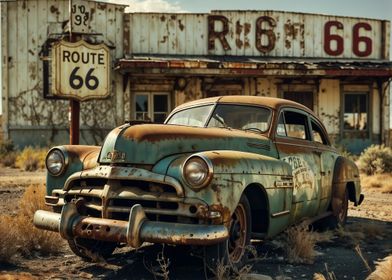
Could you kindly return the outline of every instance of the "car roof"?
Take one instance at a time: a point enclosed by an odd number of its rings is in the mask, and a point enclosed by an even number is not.
[[[291,107],[301,109],[309,113],[314,114],[310,109],[303,105],[293,101],[285,99],[279,98],[259,96],[229,95],[231,96],[221,96],[201,99],[188,102],[181,105],[174,109],[177,111],[185,108],[190,107],[207,104],[216,103],[222,103],[241,104],[254,105],[265,106],[277,110],[282,107]]]

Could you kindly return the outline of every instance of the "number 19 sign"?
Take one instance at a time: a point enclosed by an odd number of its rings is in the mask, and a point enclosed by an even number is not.
[[[91,99],[107,98],[110,92],[110,55],[109,50],[104,44],[94,45],[89,44],[82,40],[74,43],[61,41],[54,46],[52,50],[52,92],[55,96],[76,99],[80,101]]]

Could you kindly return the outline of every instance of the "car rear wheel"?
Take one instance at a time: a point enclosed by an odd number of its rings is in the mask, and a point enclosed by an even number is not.
[[[342,206],[335,218],[336,220],[336,225],[339,226],[343,226],[345,225],[347,220],[349,199],[347,188],[345,192],[345,197],[342,202]]]
[[[98,261],[110,257],[117,246],[117,244],[112,242],[101,241],[89,239],[79,238],[74,238],[76,239],[68,240],[69,248],[78,256],[88,261]]]
[[[229,234],[229,238],[223,242],[212,246],[205,247],[205,261],[210,270],[214,270],[217,266],[218,263],[229,264],[232,266],[239,268],[245,264],[248,258],[248,247],[250,243],[251,227],[251,211],[248,199],[243,195],[232,215],[230,223],[228,227]]]
[[[335,229],[339,227],[344,227],[346,223],[347,219],[348,212],[349,198],[348,190],[346,188],[344,195],[344,197],[342,201],[342,205],[337,214],[332,214],[332,215],[322,219],[314,223],[314,227],[319,230],[330,230]]]

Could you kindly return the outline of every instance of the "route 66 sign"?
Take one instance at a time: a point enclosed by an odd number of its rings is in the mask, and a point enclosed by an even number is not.
[[[52,91],[55,96],[76,99],[82,101],[90,99],[106,98],[110,92],[110,55],[109,50],[104,44],[92,45],[82,40],[74,43],[63,41],[58,42],[53,48],[52,55],[52,60],[53,64],[52,71]]]
[[[89,27],[91,15],[91,10],[88,2],[83,0],[73,0],[71,1],[70,2],[70,15],[71,29],[72,33],[89,33]]]

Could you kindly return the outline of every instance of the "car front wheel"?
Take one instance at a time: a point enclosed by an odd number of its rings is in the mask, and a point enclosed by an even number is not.
[[[228,228],[229,234],[229,238],[223,242],[212,246],[205,247],[205,260],[208,267],[212,270],[216,267],[217,263],[228,264],[238,268],[242,267],[248,259],[251,230],[251,208],[248,199],[243,195],[232,215]]]

